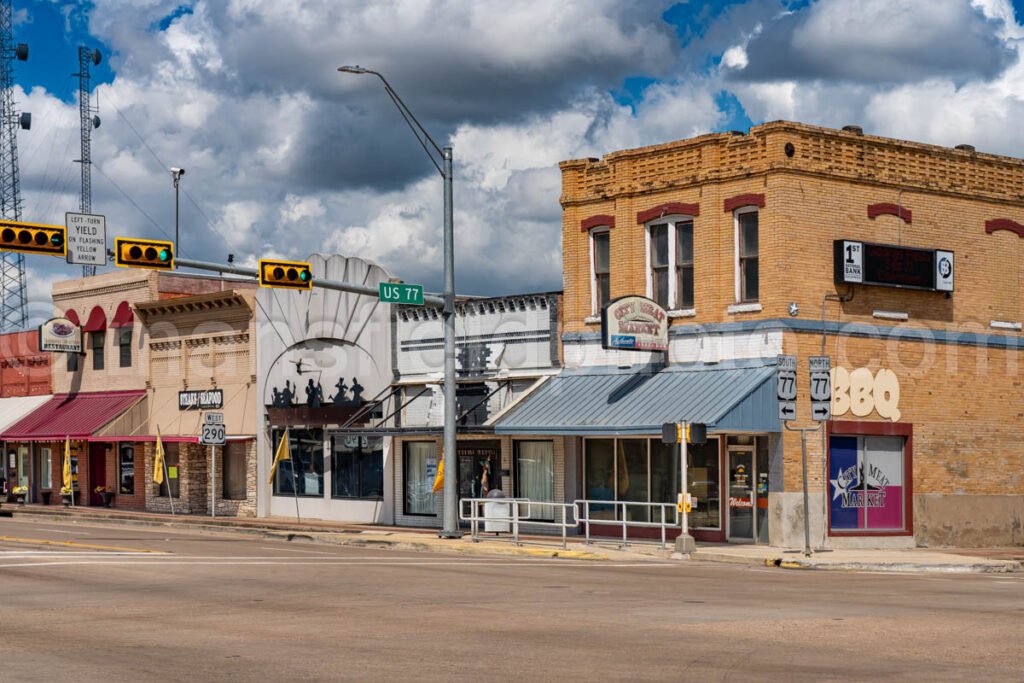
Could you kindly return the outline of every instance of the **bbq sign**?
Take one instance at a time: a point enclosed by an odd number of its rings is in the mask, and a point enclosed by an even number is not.
[[[602,348],[608,349],[664,352],[668,350],[668,317],[666,311],[655,302],[647,298],[638,296],[625,296],[611,301],[603,308],[601,314]]]

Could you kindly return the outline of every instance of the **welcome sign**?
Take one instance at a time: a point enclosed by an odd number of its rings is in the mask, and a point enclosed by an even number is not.
[[[603,308],[601,314],[602,348],[609,349],[643,351],[659,351],[664,352],[668,350],[668,317],[666,311],[654,301],[641,296],[625,296],[611,301]]]

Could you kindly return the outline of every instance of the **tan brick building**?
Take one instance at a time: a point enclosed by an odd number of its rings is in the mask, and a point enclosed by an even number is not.
[[[857,126],[835,131],[786,121],[753,127],[748,134],[722,133],[563,163],[564,356],[567,369],[656,377],[671,370],[701,372],[772,365],[778,353],[798,356],[798,425],[810,426],[808,357],[825,352],[833,368],[832,421],[808,438],[812,545],[989,545],[1024,544],[1024,453],[1019,435],[1023,400],[1021,343],[1024,234],[1024,161],[977,152],[967,145],[948,148],[865,135]],[[753,409],[775,412],[775,427],[761,431],[716,428],[713,452],[691,468],[691,491],[698,495],[698,539],[758,540],[779,545],[801,545],[804,539],[800,435],[781,429],[773,394]],[[668,354],[643,354],[601,349],[599,312],[603,303],[628,294],[660,300],[670,319]],[[649,445],[646,470],[641,467],[643,447],[629,442],[627,424],[610,424],[592,450],[634,451],[633,485],[646,473],[652,501],[657,444]],[[838,240],[861,244],[856,277],[900,286],[836,283],[833,245]],[[580,428],[567,441],[567,453],[576,453],[582,497],[588,494],[588,443],[595,432]],[[623,411],[643,388],[625,388],[614,399]],[[711,381],[702,391],[710,401],[719,388],[726,393],[740,390]],[[660,403],[690,406],[687,396],[664,394]],[[698,407],[680,408],[678,419],[687,420]]]

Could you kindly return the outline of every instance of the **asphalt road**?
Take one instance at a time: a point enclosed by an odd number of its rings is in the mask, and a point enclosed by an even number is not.
[[[1024,575],[906,575],[818,572],[646,560],[622,563],[551,559],[455,556],[271,541],[254,536],[201,534],[150,528],[1,519],[0,532],[0,681],[592,680],[1024,680]]]

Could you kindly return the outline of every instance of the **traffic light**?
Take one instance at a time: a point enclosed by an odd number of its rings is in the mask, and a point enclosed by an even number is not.
[[[174,270],[174,251],[172,242],[164,241],[117,237],[115,241],[115,264],[120,267],[131,267],[162,270]]]
[[[8,221],[0,221],[0,250],[9,251],[41,254],[65,257],[67,252],[66,237],[66,228],[62,226],[37,224]]]
[[[704,445],[707,441],[707,428],[706,424],[698,423],[687,423],[686,428],[686,439],[688,444],[699,445]]]
[[[309,290],[312,286],[313,279],[310,264],[306,262],[286,261],[282,260],[260,259],[259,264],[259,284],[264,287]]]

